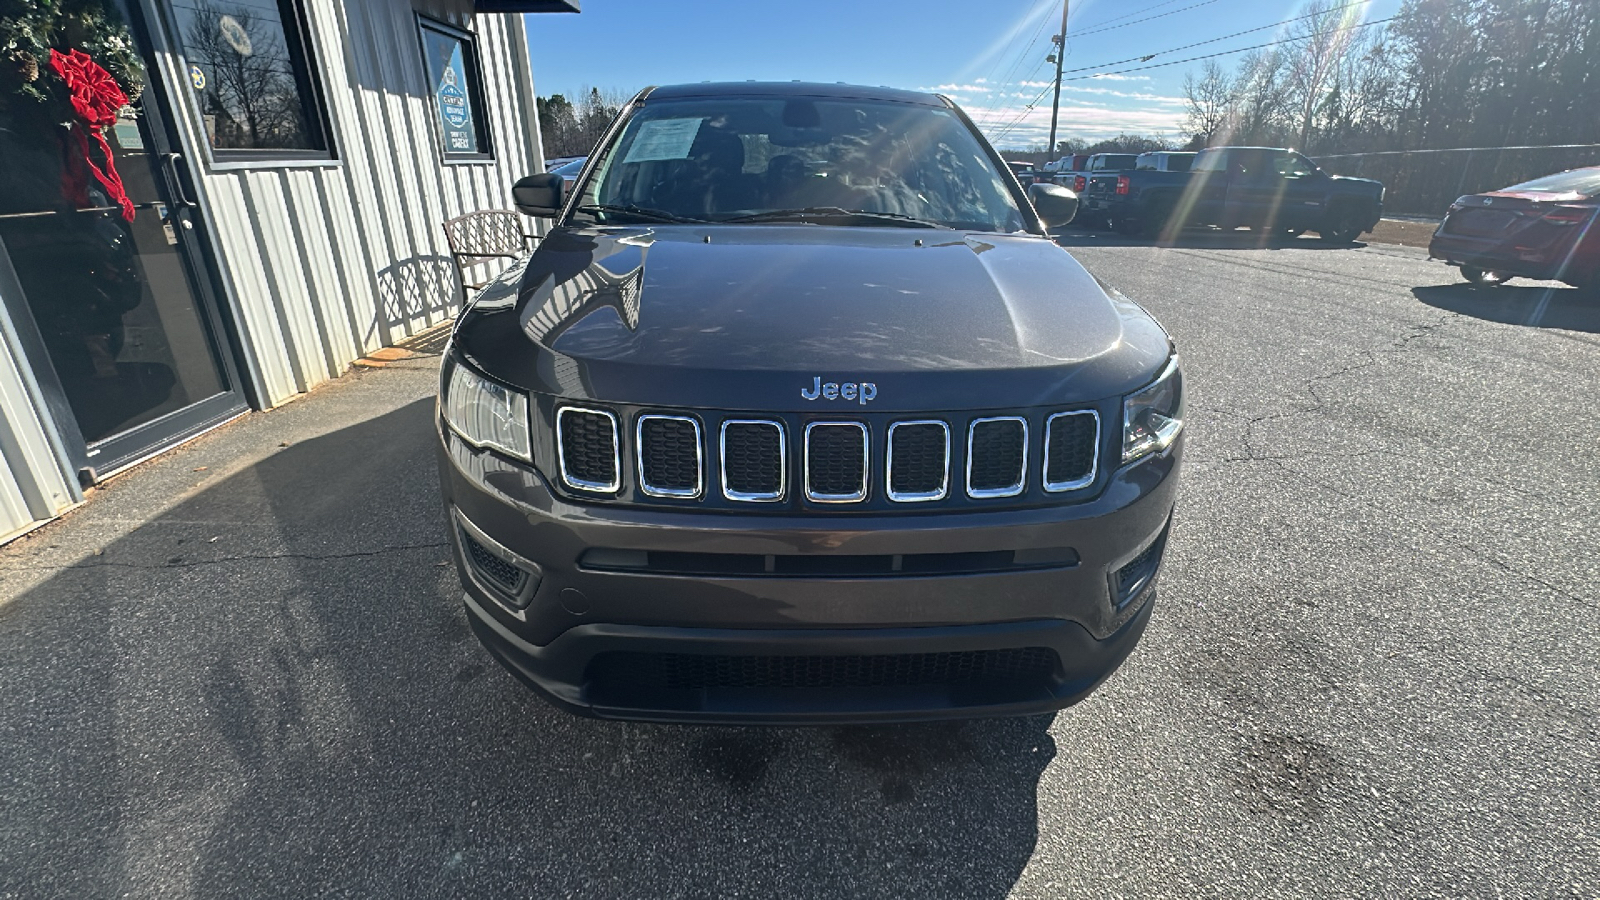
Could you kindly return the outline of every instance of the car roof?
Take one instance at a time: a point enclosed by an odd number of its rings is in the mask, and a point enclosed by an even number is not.
[[[741,82],[707,82],[659,86],[647,89],[644,95],[649,99],[666,99],[712,97],[800,97],[881,100],[942,107],[948,103],[937,94],[884,87],[872,87],[839,83],[745,81]]]

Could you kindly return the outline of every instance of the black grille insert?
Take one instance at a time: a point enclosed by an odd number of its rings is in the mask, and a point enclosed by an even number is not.
[[[575,408],[564,408],[559,411],[557,424],[562,478],[569,486],[583,490],[606,492],[614,492],[619,486],[618,448],[615,417],[608,412]]]
[[[938,500],[946,496],[948,488],[949,433],[947,424],[937,421],[898,422],[890,426],[888,437],[888,483],[890,500],[903,502]]]
[[[974,497],[992,497],[1011,496],[1021,493],[1025,485],[1026,423],[1024,419],[1008,417],[976,420],[972,423],[969,434],[967,469],[968,493]]]
[[[866,498],[867,431],[861,423],[811,423],[806,428],[806,492],[808,499],[821,502],[855,502]]]
[[[1058,656],[1052,649],[1040,647],[930,653],[821,656],[751,656],[624,652],[609,652],[598,655],[591,663],[589,678],[598,685],[615,688],[632,686],[649,690],[690,691],[723,688],[820,689],[929,686],[1042,686],[1057,678]]]
[[[1151,545],[1115,572],[1112,577],[1117,608],[1123,607],[1136,597],[1140,595],[1151,582],[1159,568],[1168,534],[1170,530],[1170,524]]]
[[[1044,483],[1046,491],[1059,491],[1079,489],[1092,483],[1095,477],[1099,434],[1099,415],[1093,411],[1082,411],[1055,414],[1049,418],[1047,425]]]
[[[699,425],[694,419],[672,416],[647,415],[639,418],[636,451],[639,459],[641,489],[648,495],[670,497],[697,497],[701,492],[701,466]]]
[[[785,448],[784,433],[780,423],[762,420],[729,420],[722,425],[722,465],[724,494],[731,500],[766,501],[783,499],[785,491]]]
[[[482,578],[510,595],[515,596],[521,591],[527,577],[527,573],[496,555],[464,529],[459,529],[461,544],[468,562]]]

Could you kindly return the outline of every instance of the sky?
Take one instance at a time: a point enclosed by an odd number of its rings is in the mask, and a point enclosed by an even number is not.
[[[1060,31],[1061,0],[811,0],[804,2],[729,0],[583,0],[581,14],[538,14],[526,16],[536,93],[543,96],[561,92],[572,99],[592,86],[629,96],[646,85],[704,81],[793,80],[852,83],[937,91],[953,98],[1001,149],[1022,149],[1047,142],[1051,115],[1050,37]],[[1272,27],[1182,51],[1175,48],[1281,22],[1298,14],[1299,0],[1071,0],[1064,68],[1081,70],[1064,74],[1058,138],[1102,139],[1126,132],[1183,140],[1183,73],[1198,70],[1202,62],[1132,69],[1271,42],[1282,28]],[[1393,15],[1401,0],[1371,0],[1354,9],[1368,22]],[[1243,50],[1216,58],[1231,68]]]

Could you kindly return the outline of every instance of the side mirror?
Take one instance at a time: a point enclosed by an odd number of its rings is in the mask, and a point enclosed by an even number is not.
[[[524,177],[514,184],[512,190],[514,202],[519,212],[527,216],[552,218],[559,214],[563,200],[562,196],[564,183],[562,176],[552,173],[541,173]]]
[[[1028,188],[1028,197],[1042,223],[1048,228],[1069,224],[1075,217],[1079,207],[1079,200],[1077,194],[1062,186],[1046,183],[1036,183]]]

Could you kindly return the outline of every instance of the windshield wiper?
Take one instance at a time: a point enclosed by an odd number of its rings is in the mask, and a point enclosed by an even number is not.
[[[850,210],[835,206],[816,206],[804,208],[766,211],[719,220],[726,223],[751,223],[785,221],[809,221],[817,219],[832,219],[845,218],[884,222],[906,227],[949,228],[943,224],[899,213],[858,210]]]
[[[595,204],[578,206],[575,211],[590,213],[610,213],[631,215],[662,222],[706,224],[707,220],[684,216],[666,211],[641,207],[629,204]]]

